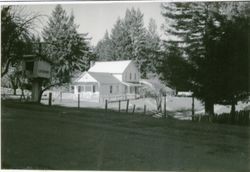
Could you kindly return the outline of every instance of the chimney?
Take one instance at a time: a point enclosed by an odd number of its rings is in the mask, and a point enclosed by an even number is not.
[[[95,63],[95,61],[90,61],[90,67],[93,67]]]

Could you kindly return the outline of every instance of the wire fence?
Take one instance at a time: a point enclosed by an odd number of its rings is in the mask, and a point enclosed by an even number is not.
[[[241,111],[237,111],[234,113],[228,113],[216,114],[211,117],[210,119],[208,115],[197,115],[194,117],[194,121],[211,121],[215,123],[227,124],[240,125],[250,125],[250,110],[243,110]]]

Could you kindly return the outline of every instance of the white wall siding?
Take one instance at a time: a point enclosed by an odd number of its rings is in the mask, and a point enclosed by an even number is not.
[[[139,82],[140,76],[139,72],[137,68],[133,62],[131,62],[125,70],[122,77],[123,81],[128,82]]]
[[[100,87],[100,94],[103,95],[112,95],[110,96],[115,95],[117,95],[123,93],[120,91],[122,91],[121,89],[122,85],[120,84],[102,84]],[[110,88],[112,85],[112,93],[110,93]]]

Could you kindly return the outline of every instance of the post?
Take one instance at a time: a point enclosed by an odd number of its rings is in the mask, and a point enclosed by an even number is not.
[[[108,107],[108,100],[105,100],[105,110],[107,113]]]
[[[192,95],[192,121],[194,121],[194,95]]]
[[[53,105],[52,104],[52,93],[50,91],[49,96],[49,106]]]
[[[62,102],[62,92],[60,92],[60,102]]]
[[[80,107],[80,94],[78,92],[78,110]]]
[[[129,98],[127,101],[126,109],[126,113],[128,113],[129,102]]]
[[[144,105],[144,116],[146,113],[146,105]]]
[[[119,107],[119,113],[120,111],[121,105],[121,101],[119,99],[119,105],[118,109]]]
[[[162,96],[164,97],[164,118],[166,118],[166,95]]]
[[[134,114],[135,110],[135,104],[133,105],[133,109],[132,113]]]

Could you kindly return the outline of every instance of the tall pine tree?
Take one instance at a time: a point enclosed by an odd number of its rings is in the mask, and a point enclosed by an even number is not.
[[[143,19],[143,15],[139,9],[135,10],[133,7],[132,9],[127,9],[126,13],[124,18],[119,18],[112,29],[109,39],[107,39],[107,35],[98,43],[96,47],[96,51],[100,59],[113,60],[134,60],[140,70],[142,77],[146,77],[147,73],[155,72],[155,64],[157,60],[155,60],[158,56],[160,48],[160,41],[159,37],[157,33],[157,27],[153,19],[151,19],[148,31],[144,25]],[[108,54],[108,57],[105,55]]]
[[[77,31],[77,26],[74,21],[74,15],[72,14],[68,16],[66,12],[61,5],[57,5],[52,13],[52,15],[49,19],[48,24],[43,30],[43,38],[45,42],[45,46],[42,52],[47,59],[52,62],[52,78],[43,83],[43,88],[40,95],[46,90],[54,86],[59,86],[69,82],[74,72],[79,71],[83,71],[88,68],[89,62],[93,56],[91,54],[88,42],[87,41],[86,34],[79,34]]]
[[[228,71],[227,69],[232,67],[233,62],[231,57],[238,51],[237,45],[230,41],[231,49],[235,49],[234,53],[229,54],[225,47],[229,47],[227,41],[224,41],[226,35],[232,35],[233,32],[228,30],[225,26],[231,20],[229,16],[239,15],[231,12],[234,10],[232,3],[219,3],[215,2],[213,3],[203,2],[201,3],[177,3],[163,4],[163,15],[169,24],[165,31],[166,35],[173,38],[172,41],[168,41],[167,45],[173,45],[173,42],[177,43],[179,48],[184,52],[180,55],[184,58],[186,57],[191,69],[192,69],[188,78],[195,96],[205,102],[205,112],[208,114],[213,115],[214,111],[213,108],[214,104],[229,99],[225,95],[229,95],[232,91],[229,90],[225,92],[225,86],[221,82],[227,80],[227,84],[233,84],[229,78],[226,79],[226,73],[234,74],[236,70],[233,72]],[[239,60],[241,58],[247,58],[247,56],[242,53],[242,57],[238,56],[233,57]],[[246,31],[238,29],[238,32],[241,33],[247,37]],[[231,24],[230,29],[235,28]],[[238,76],[237,82],[241,85],[239,80]],[[241,37],[239,34],[235,39]],[[237,63],[238,67],[243,66]],[[227,57],[222,55],[227,53]],[[242,23],[241,21],[237,19],[238,22]],[[220,67],[224,65],[224,69]],[[237,88],[234,84],[233,88]],[[224,92],[224,96],[221,94]],[[246,48],[244,48],[245,53]]]

